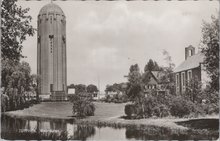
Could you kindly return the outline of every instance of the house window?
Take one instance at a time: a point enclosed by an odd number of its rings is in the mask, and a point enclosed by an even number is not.
[[[186,91],[185,90],[185,82],[186,84],[185,79],[185,72],[182,72],[181,75],[181,80],[182,88],[182,92]]]
[[[179,74],[177,72],[176,77],[176,90],[178,93],[179,89]]]
[[[192,56],[192,50],[190,48],[189,52],[189,56]]]
[[[187,73],[187,78],[189,82],[192,78],[192,70],[189,70]]]

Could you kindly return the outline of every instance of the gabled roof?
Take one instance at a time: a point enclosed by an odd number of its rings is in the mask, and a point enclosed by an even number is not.
[[[144,75],[147,75],[147,77],[152,76],[153,79],[158,83],[160,83],[161,78],[166,74],[162,71],[148,71],[144,73],[146,74]]]
[[[151,71],[153,75],[156,79],[158,82],[161,78],[161,77],[165,75],[163,71]]]
[[[174,69],[174,72],[180,72],[186,70],[187,70],[201,66],[200,65],[200,63],[202,63],[204,59],[204,55],[201,53],[197,53],[199,54],[196,54],[187,58],[187,60],[186,60],[179,65],[178,67]]]

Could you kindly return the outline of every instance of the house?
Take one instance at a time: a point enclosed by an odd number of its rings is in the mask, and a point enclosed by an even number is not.
[[[167,88],[163,86],[165,85],[163,84],[168,83],[170,82],[162,81],[162,78],[166,75],[164,71],[148,71],[147,73],[146,71],[144,75],[146,75],[145,77],[148,79],[144,87],[144,89],[145,93],[149,93],[151,90],[155,90],[160,93],[162,93],[160,92],[164,93],[168,90],[165,89]]]
[[[205,87],[209,78],[208,77],[207,73],[204,70],[203,59],[204,61],[204,55],[200,52],[199,51],[196,55],[195,52],[195,47],[194,47],[191,45],[189,45],[189,46],[185,48],[185,59],[178,67],[174,69],[175,77],[176,93],[182,94],[186,91],[186,87],[187,83],[188,82],[192,79],[196,79],[201,82],[202,82],[202,87]]]

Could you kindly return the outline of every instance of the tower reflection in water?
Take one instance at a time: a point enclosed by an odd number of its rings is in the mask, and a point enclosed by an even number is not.
[[[105,139],[112,140],[160,140],[158,139],[167,140],[200,140],[198,139],[207,140],[216,140],[219,136],[218,130],[188,129],[190,130],[176,130],[165,127],[150,126],[144,127],[128,127],[126,128],[118,126],[113,127],[103,126],[80,125],[76,124],[72,121],[51,119],[49,120],[40,120],[21,119],[13,117],[2,116],[1,121],[2,124],[1,129],[1,138],[9,140],[68,140],[107,140]]]
[[[1,129],[1,137],[4,139],[55,139],[62,139],[85,140],[89,137],[93,136],[95,133],[95,129],[93,126],[83,125],[78,125],[74,124],[69,121],[61,120],[35,120],[23,119],[6,116],[2,116],[1,121],[2,124]]]

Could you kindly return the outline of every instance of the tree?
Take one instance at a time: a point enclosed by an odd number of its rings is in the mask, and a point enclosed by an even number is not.
[[[67,87],[70,88],[75,88],[75,85],[73,84],[71,84]]]
[[[150,71],[157,71],[161,70],[161,69],[157,63],[157,62],[152,60],[151,58],[145,66],[144,70],[145,72]]]
[[[200,45],[201,51],[205,56],[204,63],[204,64],[206,72],[207,72],[211,79],[210,83],[212,90],[216,91],[215,92],[219,91],[219,19],[214,16],[211,16],[211,23],[210,23],[203,21],[202,32],[201,47]]]
[[[30,75],[31,69],[28,63],[23,61],[22,63],[11,61],[13,60],[5,59],[7,60],[2,60],[2,86],[5,87],[5,91],[10,88],[17,88],[19,93],[22,93],[22,91],[30,91],[30,87],[32,82],[31,73]]]
[[[34,87],[33,82],[33,76],[31,75],[31,71],[30,67],[28,63],[23,61],[24,62],[19,62],[7,59],[3,60],[2,61],[2,85],[4,88],[4,89],[3,93],[7,95],[9,98],[9,104],[11,107],[6,109],[11,110],[15,110],[24,107],[26,101],[25,98],[25,92],[32,91]]]
[[[140,112],[139,112],[141,117],[144,117],[145,110],[144,105],[144,97],[145,97],[144,93],[144,89],[143,85],[144,87],[142,80],[142,76],[140,72],[140,70],[138,64],[137,64],[130,66],[130,71],[128,75],[128,81],[127,92],[126,92],[129,99],[135,104],[137,108],[140,107]]]
[[[79,85],[75,85],[75,93],[78,94],[84,92],[86,92],[86,85],[82,84],[77,84]]]
[[[113,86],[108,84],[109,85],[106,85],[105,93],[106,91],[106,93],[114,91]]]
[[[3,0],[2,2],[1,9],[2,7],[1,14],[1,29],[2,33],[1,40],[1,51],[2,59],[6,59],[7,58],[16,61],[20,60],[21,57],[25,57],[21,54],[22,52],[22,48],[23,48],[22,44],[25,39],[26,39],[27,35],[32,36],[34,35],[35,31],[35,30],[30,24],[32,17],[28,15],[27,14],[29,10],[29,8],[24,9],[16,4],[17,0],[13,0],[7,1],[8,0]]]
[[[14,71],[16,71],[17,68],[15,67],[19,65],[19,62],[15,61],[17,62],[7,59],[3,59],[1,63],[2,63],[2,70],[1,74],[2,72],[1,76],[2,74],[1,81],[2,82],[1,86],[5,88],[3,93],[5,93],[5,90],[6,92],[8,86],[9,86],[10,77]]]
[[[99,91],[97,87],[98,86],[96,86],[92,84],[88,85],[86,89],[88,93],[94,93]]]
[[[123,85],[126,85],[123,83],[119,83],[121,84],[115,83],[112,85],[107,85],[105,91],[106,93],[111,92],[115,92],[119,93],[120,92],[124,92],[125,90],[125,88],[123,88]]]
[[[187,81],[186,90],[185,95],[188,97],[186,98],[190,100],[194,103],[196,102],[201,103],[202,99],[201,97],[202,95],[202,91],[201,87],[202,89],[202,85],[201,83],[197,77],[194,77],[196,78],[189,80],[191,81]]]
[[[127,94],[129,98],[133,101],[137,98],[139,98],[143,91],[142,79],[140,71],[138,64],[134,64],[136,65],[131,65],[129,74],[128,75],[128,81]]]
[[[168,66],[168,69],[169,67],[171,71],[172,70],[175,68],[175,64],[174,64],[170,55],[168,51],[167,50],[163,50],[163,55],[165,56],[164,60],[165,60]]]
[[[173,71],[174,67],[175,69],[175,64],[174,64],[170,55],[168,51],[164,50],[163,51],[163,55],[165,56],[164,60],[166,61],[166,67],[163,67],[163,71],[164,75],[162,76],[160,82],[161,80],[161,83],[165,84],[164,87],[170,90],[171,93],[174,93],[175,89],[175,79]]]

